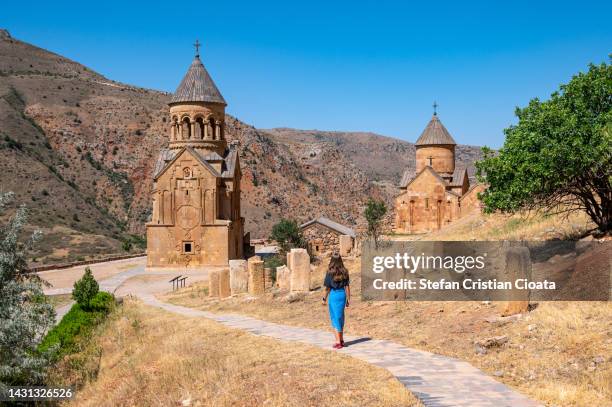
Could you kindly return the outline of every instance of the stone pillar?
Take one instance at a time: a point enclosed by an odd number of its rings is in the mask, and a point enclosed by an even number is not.
[[[521,278],[531,280],[531,263],[529,249],[526,247],[511,247],[506,254],[506,264],[504,281],[510,281],[513,285],[516,280]],[[502,317],[506,316],[527,312],[529,304],[529,292],[525,290],[509,290],[507,293],[507,301],[504,301],[499,304]]]
[[[349,235],[340,235],[339,238],[339,252],[340,256],[345,257],[350,255],[352,251],[353,247],[353,238]]]
[[[229,269],[224,269],[218,272],[219,278],[219,297],[221,298],[225,298],[230,296],[231,295],[230,284],[230,274]]]
[[[283,265],[276,268],[276,282],[279,289],[284,291],[286,290],[290,290],[290,273],[291,275],[290,269],[286,266]]]
[[[265,285],[265,289],[269,289],[273,288],[273,282],[272,275],[273,269],[268,267],[266,267],[265,269],[264,267]]]
[[[207,120],[203,122],[204,130],[204,139],[209,139],[209,121]]]
[[[219,295],[219,271],[210,271],[209,274],[209,296],[212,297],[218,297]]]
[[[290,279],[290,289],[292,292],[299,291],[310,291],[310,258],[306,250],[307,249],[292,249],[289,255],[290,260],[288,262],[290,265],[291,274]]]
[[[231,295],[247,292],[248,280],[248,266],[246,260],[229,260],[230,284]]]
[[[248,280],[248,290],[249,294],[254,295],[260,295],[264,294],[265,290],[264,271],[264,262],[260,260],[255,259],[254,261],[252,257],[248,262],[249,279]]]

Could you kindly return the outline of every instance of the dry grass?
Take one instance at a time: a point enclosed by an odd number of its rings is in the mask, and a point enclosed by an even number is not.
[[[390,235],[389,238],[395,240],[426,240],[467,241],[474,240],[479,241],[520,240],[576,239],[595,227],[586,214],[582,212],[573,213],[567,216],[561,215],[546,215],[535,212],[523,212],[512,215],[497,214],[482,214],[476,211],[452,223],[439,231],[428,234],[414,235],[403,234],[399,235]]]
[[[72,300],[72,298],[71,294],[62,294],[58,295],[54,295],[48,296],[46,297],[49,304],[50,304],[55,308],[56,308],[69,304]]]
[[[85,385],[71,404],[82,406],[168,406],[176,405],[209,406],[313,406],[333,405],[354,406],[373,405],[382,406],[419,405],[415,398],[385,370],[343,355],[299,344],[282,342],[268,338],[258,337],[222,326],[212,321],[178,316],[131,301],[126,301],[123,307],[103,328],[94,346],[100,349],[100,369],[96,379]]]
[[[466,360],[514,388],[551,406],[612,406],[612,304],[594,302],[540,303],[533,311],[519,319],[498,319],[499,311],[495,305],[476,302],[364,302],[360,300],[359,260],[347,263],[352,277],[353,302],[347,312],[347,334],[361,335],[393,340],[404,345]],[[301,302],[287,303],[281,295],[269,293],[257,299],[239,296],[223,300],[206,298],[206,286],[202,284],[165,296],[165,301],[220,313],[226,312],[241,313],[284,324],[330,330],[326,309],[320,305],[321,291],[313,291]],[[517,218],[494,215],[486,217],[474,217],[450,231],[448,241],[458,237],[475,222],[486,222],[481,230],[476,231],[469,237],[479,240],[490,240],[497,234],[503,239],[518,239],[549,238],[553,227],[560,234],[568,228],[584,230],[589,227],[586,222],[579,228],[580,215],[565,224],[557,223],[559,218],[532,218],[528,221]],[[507,344],[481,355],[475,352],[474,342],[483,339],[506,334],[510,339]],[[423,239],[443,239],[442,234]]]

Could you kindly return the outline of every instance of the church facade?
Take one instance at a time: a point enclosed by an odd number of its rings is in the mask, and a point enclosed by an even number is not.
[[[395,199],[395,232],[410,234],[426,233],[438,230],[481,205],[476,195],[484,188],[480,185],[471,186],[466,167],[456,167],[455,156],[456,143],[439,118],[436,112],[416,142],[416,170],[409,169],[405,171],[400,184],[400,193]]]
[[[226,103],[197,54],[170,102],[169,141],[166,147],[161,149],[154,169],[152,197],[153,204],[152,219],[146,226],[147,238],[147,267],[152,269],[179,267],[194,268],[211,265],[226,265],[229,260],[243,258],[244,220],[241,216],[240,197],[240,187],[241,173],[237,141],[228,144],[225,131],[225,111]]]

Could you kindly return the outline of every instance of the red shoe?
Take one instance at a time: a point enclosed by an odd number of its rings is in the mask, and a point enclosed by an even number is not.
[[[336,349],[340,349],[344,346],[340,343],[337,343],[333,345],[333,348]]]

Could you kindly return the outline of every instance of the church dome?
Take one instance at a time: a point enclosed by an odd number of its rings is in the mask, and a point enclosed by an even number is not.
[[[198,55],[196,55],[186,74],[179,85],[172,98],[170,104],[197,102],[215,103],[228,105],[202,63]]]
[[[432,118],[416,142],[416,146],[437,145],[456,145],[455,141],[447,130],[441,122],[435,112]]]

